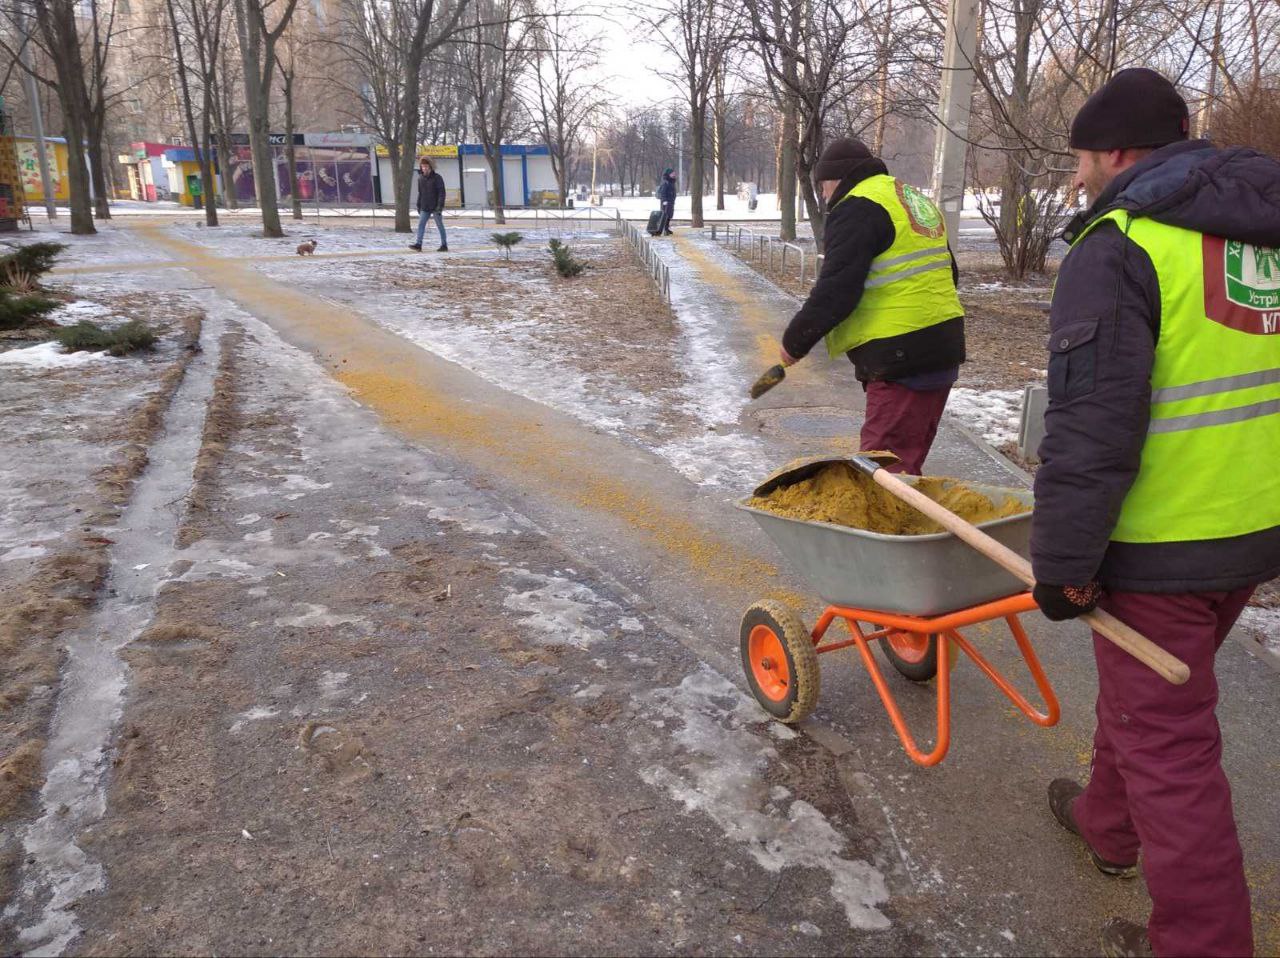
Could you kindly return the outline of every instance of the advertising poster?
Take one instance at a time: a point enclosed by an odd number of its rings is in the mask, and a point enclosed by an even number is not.
[[[323,147],[305,146],[297,149],[297,169],[299,197],[304,201],[326,205],[353,205],[373,203],[373,188],[368,147]],[[287,161],[278,166],[282,197],[289,194]],[[279,149],[282,161],[284,148]]]
[[[23,191],[26,196],[38,200],[44,196],[35,142],[28,140],[16,140],[19,170]],[[52,143],[48,143],[49,170],[51,185],[55,198],[66,199],[64,177],[61,161],[61,151]]]
[[[242,204],[249,205],[256,203],[256,192],[251,151],[248,145],[237,145],[232,147],[225,167],[226,187]]]

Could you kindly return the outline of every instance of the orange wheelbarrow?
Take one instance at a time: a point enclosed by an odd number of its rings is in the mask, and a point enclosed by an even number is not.
[[[892,494],[938,522],[946,532],[913,536],[886,535],[826,523],[790,519],[740,503],[829,604],[811,634],[791,609],[776,602],[759,602],[749,608],[741,624],[741,660],[754,696],[775,718],[798,723],[816,706],[821,685],[817,655],[855,644],[909,757],[927,767],[941,762],[950,744],[950,671],[962,652],[1035,724],[1048,727],[1059,721],[1059,703],[1017,615],[1037,607],[1027,587],[1035,581],[1025,557],[1030,537],[1031,511],[972,525],[914,489],[915,477],[894,475],[881,467],[882,454],[870,453],[839,460],[813,459],[789,466],[757,488],[756,495],[799,481],[831,462],[847,462]],[[926,754],[918,747],[868,646],[875,640],[896,670],[915,683],[937,678],[937,730],[934,748]],[[958,630],[996,618],[1004,618],[1043,700],[1044,712],[1035,708]],[[1175,685],[1188,681],[1188,666],[1100,608],[1082,617],[1095,630]],[[994,501],[1012,497],[1032,506],[1028,490],[967,484]],[[835,619],[843,619],[852,635],[848,640],[823,642]]]
[[[755,699],[774,717],[791,724],[803,720],[817,704],[821,683],[818,655],[855,646],[907,753],[916,763],[931,767],[946,757],[951,737],[951,672],[961,655],[966,656],[1035,724],[1048,727],[1059,721],[1060,706],[1018,616],[1037,607],[1023,583],[948,532],[914,536],[886,535],[824,523],[791,519],[751,507],[745,500],[738,507],[749,511],[782,552],[829,605],[810,631],[792,609],[776,601],[755,602],[743,617],[740,636],[742,664]],[[1037,709],[959,630],[994,619],[1005,620],[1044,704]],[[893,693],[870,649],[877,642],[885,658],[901,676],[917,684],[936,680],[936,735],[932,749],[924,752],[908,728]],[[1024,552],[1029,544],[1030,512],[981,524],[981,530],[1014,551]],[[998,502],[1008,495],[1031,502],[1028,490],[970,485]],[[837,618],[847,625],[849,638],[836,639],[827,634]]]
[[[1058,701],[1018,616],[1037,607],[1029,592],[1024,592],[929,618],[839,605],[827,606],[811,633],[791,608],[775,601],[755,602],[744,615],[741,628],[741,656],[748,683],[757,701],[773,716],[786,723],[797,723],[811,713],[820,696],[821,678],[818,655],[855,645],[908,756],[922,766],[936,765],[947,755],[951,736],[951,672],[962,652],[1034,723],[1045,728],[1056,724],[1061,714]],[[1005,619],[1044,703],[1043,711],[1034,707],[959,630],[964,627],[999,618]],[[877,641],[886,659],[903,677],[920,684],[936,679],[936,734],[933,748],[926,753],[919,747],[869,646]],[[850,638],[830,640],[827,630],[838,619],[845,621]]]

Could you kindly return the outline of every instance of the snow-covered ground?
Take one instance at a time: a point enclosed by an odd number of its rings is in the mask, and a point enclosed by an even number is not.
[[[974,430],[988,442],[994,445],[1017,440],[1019,433],[1024,390],[984,390],[961,387],[953,387],[948,401],[947,412]]]
[[[640,389],[584,356],[572,342],[564,343],[564,331],[582,322],[580,337],[599,338],[587,316],[592,310],[626,310],[625,301],[594,302],[598,294],[581,288],[568,300],[562,283],[546,266],[545,237],[530,229],[512,255],[511,268],[492,263],[498,255],[484,231],[472,229],[451,233],[451,247],[466,252],[466,257],[413,257],[392,268],[364,261],[264,262],[258,268],[277,280],[304,283],[320,296],[359,305],[370,318],[416,344],[524,398],[546,404],[608,434],[631,439],[655,451],[691,480],[738,489],[754,480],[760,462],[757,439],[737,430],[745,399],[741,386],[749,377],[721,341],[715,311],[688,299],[679,282],[673,278],[674,309],[680,339],[660,347],[666,358],[658,363],[680,376],[678,392]],[[618,239],[589,233],[572,240],[578,250],[621,250]],[[619,353],[636,349],[633,343],[608,341]],[[478,293],[469,299],[464,290],[471,285]],[[416,289],[396,286],[410,280]]]
[[[1280,660],[1280,608],[1246,607],[1239,620],[1239,625],[1257,636],[1260,643],[1270,654]]]

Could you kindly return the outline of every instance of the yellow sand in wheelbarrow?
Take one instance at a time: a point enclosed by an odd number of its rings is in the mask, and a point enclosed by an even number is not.
[[[1018,553],[1028,550],[1032,499],[1026,490],[896,476],[881,467],[895,457],[872,453],[853,457],[804,460],[773,475],[737,506],[749,513],[828,604],[811,633],[791,608],[771,600],[754,603],[743,617],[740,636],[743,667],[754,696],[768,712],[785,723],[799,722],[815,708],[820,692],[818,655],[855,645],[908,756],[928,767],[942,761],[950,745],[950,674],[954,657],[963,652],[1035,724],[1048,727],[1058,723],[1059,704],[1018,616],[1037,607],[1028,587],[1035,585],[1029,562]],[[880,502],[867,526],[878,531],[777,514],[776,505],[761,500],[807,481],[813,487],[834,469],[852,471],[867,487],[868,499],[890,493],[899,512]],[[894,669],[915,683],[937,678],[937,733],[932,751],[919,749],[869,647],[876,640]],[[1037,710],[958,630],[993,619],[1005,620],[1044,703]],[[1187,666],[1109,614],[1098,610],[1083,617],[1093,628],[1176,685],[1187,681]],[[858,516],[861,504],[856,494],[841,502],[839,489],[813,514]],[[846,622],[851,639],[823,641],[836,619]],[[978,504],[975,525],[947,508],[948,500],[954,506]],[[805,515],[792,504],[781,512]]]

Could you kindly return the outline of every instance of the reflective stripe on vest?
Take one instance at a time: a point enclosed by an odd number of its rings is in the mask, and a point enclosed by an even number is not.
[[[839,202],[855,196],[867,199],[886,209],[895,231],[891,246],[872,262],[857,308],[826,337],[829,355],[836,356],[874,340],[889,338],[938,324],[964,315],[950,271],[951,263],[943,218],[931,201],[917,190],[887,175],[876,175],[860,181]]]
[[[1230,538],[1280,526],[1280,432],[1280,366],[1280,253],[1112,211],[1093,223],[1073,244],[1073,250],[1099,222],[1112,221],[1149,256],[1157,275],[1161,299],[1160,326],[1151,379],[1151,416],[1137,476],[1124,500],[1112,540],[1139,543],[1190,541]]]

